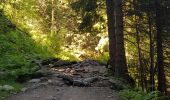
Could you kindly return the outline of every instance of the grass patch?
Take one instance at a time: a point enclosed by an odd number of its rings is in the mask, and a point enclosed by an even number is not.
[[[17,92],[21,90],[22,86],[21,84],[16,82],[16,79],[21,75],[32,75],[34,72],[34,67],[37,65],[33,63],[33,61],[39,58],[46,58],[52,56],[51,54],[46,47],[36,43],[36,41],[32,39],[31,35],[20,30],[16,28],[15,29],[10,27],[7,23],[10,22],[4,15],[0,15],[0,86],[7,85],[14,87],[14,90],[9,92],[3,91],[1,89],[0,94],[0,99],[4,99],[1,97],[6,97],[10,95],[10,93],[15,92]]]
[[[98,56],[92,57],[92,59],[96,60],[103,64],[107,64],[109,59],[109,52],[104,52],[102,55]]]
[[[0,80],[0,86],[7,85],[9,85],[15,88],[13,89],[15,90],[9,91],[0,90],[0,100],[6,100],[7,97],[11,95],[11,93],[16,93],[20,92],[23,87],[19,82],[18,84],[15,80],[11,79],[7,79],[9,80]]]

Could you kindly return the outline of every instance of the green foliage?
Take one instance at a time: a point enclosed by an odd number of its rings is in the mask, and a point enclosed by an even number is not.
[[[59,34],[60,33],[57,33],[49,35],[47,37],[48,42],[47,40],[46,46],[47,46],[49,51],[50,51],[54,54],[59,54],[61,50],[61,46],[63,45],[63,37],[61,33]]]
[[[11,78],[15,79],[19,76],[25,75],[29,75],[33,74],[36,69],[36,65],[32,63],[35,59],[40,58],[45,58],[50,56],[54,56],[66,60],[72,60],[70,61],[80,60],[80,58],[92,58],[106,64],[109,58],[109,54],[105,51],[103,46],[101,46],[102,52],[94,49],[100,44],[99,41],[102,37],[106,37],[107,33],[106,13],[105,1],[97,0],[54,0],[54,7],[51,0],[0,0],[0,9],[4,9],[0,11],[0,70],[7,72],[6,79]],[[148,18],[147,13],[150,12],[151,14],[151,19],[153,34],[156,33],[154,19],[155,21],[155,11],[153,5],[154,0],[136,0],[137,5],[133,5],[132,0],[125,0],[124,5],[128,5],[123,8],[125,17],[124,21],[125,29],[124,27],[125,39],[126,53],[129,72],[133,78],[139,82],[139,73],[137,68],[138,64],[138,52],[137,45],[136,32],[135,28],[131,28],[131,26],[135,26],[137,24],[135,16],[136,16],[139,22],[138,30],[140,34],[140,47],[142,55],[142,61],[144,68],[145,66],[146,74],[147,79],[149,77],[150,59],[149,50],[149,46],[148,25],[144,24],[148,22]],[[162,18],[164,23],[166,23],[166,27],[164,27],[164,44],[165,62],[168,63],[166,68],[168,68],[170,51],[169,46],[169,22],[170,22],[168,18]],[[10,26],[15,25],[17,26],[16,30]],[[154,54],[156,51],[156,46],[154,42],[155,49]],[[150,1],[151,3],[149,8],[148,6]],[[169,6],[163,6],[165,7],[170,8]],[[52,22],[52,15],[54,17]],[[155,41],[154,37],[152,41]]]
[[[104,64],[107,64],[109,59],[109,52],[104,52],[103,54],[93,58],[94,60],[98,60],[100,62]]]
[[[82,11],[80,10],[90,12],[91,11],[95,11],[95,10],[97,7],[97,0],[79,0],[77,1],[72,3],[71,6],[71,7],[77,11],[78,12]]]
[[[23,88],[23,86],[19,83],[15,82],[15,80],[10,78],[8,80],[7,78],[4,82],[4,80],[0,80],[0,85],[6,85],[7,84],[15,88],[13,89],[15,90],[9,91],[11,92],[7,91],[4,91],[0,89],[0,100],[6,100],[6,96],[7,98],[11,93],[15,93],[20,92],[21,88]]]
[[[122,100],[164,100],[166,98],[168,97],[163,96],[159,97],[158,94],[160,93],[156,91],[148,93],[145,92],[140,89],[124,89],[126,90],[122,90],[119,92],[120,98]]]
[[[51,56],[51,54],[46,47],[36,43],[31,37],[29,34],[25,33],[18,29],[11,28],[8,24],[9,21],[11,25],[12,23],[3,15],[1,16],[0,17],[0,28],[1,26],[0,35],[0,71],[7,73],[6,78],[7,79],[11,78],[12,80],[13,78],[16,79],[19,75],[26,74],[30,73],[29,74],[33,73],[33,70],[31,70],[35,65],[35,64],[31,62],[38,58],[45,58]]]
[[[56,54],[56,58],[59,58],[64,60],[73,61],[79,61],[80,59],[74,55],[69,52],[63,52],[65,51],[61,52],[57,55]]]
[[[1,57],[0,59],[1,67],[5,67],[9,68],[17,66],[20,67],[20,66],[24,66],[29,63],[31,58],[32,60],[39,56],[41,57],[45,55],[46,56],[48,55],[48,51],[43,51],[43,48],[40,48],[40,46],[37,46],[35,43],[29,36],[25,35],[25,33],[21,33],[17,31],[11,31],[9,32],[4,34],[0,34],[0,42],[1,50],[0,48],[1,54],[0,52]]]
[[[37,44],[35,40],[32,39],[31,35],[11,26],[15,26],[13,23],[5,17],[1,11],[0,13],[0,56],[0,72],[6,73],[2,76],[0,78],[0,86],[8,84],[14,87],[14,90],[10,92],[2,91],[0,89],[0,96],[3,97],[7,97],[12,92],[19,92],[22,87],[18,82],[17,84],[16,79],[20,76],[25,75],[29,75],[31,76],[36,70],[36,66],[33,62],[35,59],[40,58],[45,58],[53,55],[49,52],[47,48],[46,50],[47,47],[40,45],[42,44]],[[0,99],[4,99],[2,98],[0,98]]]
[[[93,34],[97,34],[102,33],[103,29],[105,32],[106,24],[106,20],[104,18],[102,10],[104,8],[104,4],[102,4],[103,2],[96,0],[78,0],[75,2],[71,3],[71,5],[72,9],[76,11],[77,15],[81,17],[81,23],[80,23],[78,28],[79,30],[80,31],[84,33],[89,32]],[[94,26],[99,23],[100,23],[100,29],[95,28]]]
[[[4,17],[3,12],[0,8],[0,33],[3,33],[9,31],[9,28],[7,26],[7,20],[5,20],[5,15]]]

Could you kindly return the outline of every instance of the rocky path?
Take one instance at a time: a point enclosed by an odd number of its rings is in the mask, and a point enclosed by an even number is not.
[[[54,66],[50,68],[49,67],[45,76],[37,79],[33,79],[26,83],[25,82],[25,87],[23,88],[21,93],[15,94],[8,98],[8,100],[117,100],[116,97],[116,93],[113,92],[115,91],[111,89],[112,84],[109,78],[104,76],[106,70],[105,66],[102,65],[94,61],[90,60],[86,60],[86,61],[81,62],[70,65],[58,66]]]

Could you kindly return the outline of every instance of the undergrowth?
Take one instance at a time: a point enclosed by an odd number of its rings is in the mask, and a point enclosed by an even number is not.
[[[3,99],[3,97],[7,97],[11,92],[16,92],[20,90],[22,86],[22,85],[15,80],[21,75],[27,74],[31,75],[36,70],[34,70],[36,66],[34,62],[33,64],[33,61],[40,58],[46,58],[52,56],[52,53],[47,50],[46,47],[42,46],[43,45],[38,44],[32,39],[30,35],[16,28],[14,28],[15,24],[14,26],[4,15],[1,15],[2,11],[0,14],[0,86],[6,85],[10,85],[14,87],[14,90],[9,92],[0,90],[0,99]]]
[[[98,56],[92,57],[92,59],[96,60],[103,64],[107,64],[109,59],[109,52],[104,52],[102,55]]]
[[[120,100],[170,100],[168,98],[170,97],[167,96],[159,96],[159,92],[157,91],[155,91],[148,93],[145,92],[140,89],[136,88],[137,89],[125,89],[120,91],[119,94]]]

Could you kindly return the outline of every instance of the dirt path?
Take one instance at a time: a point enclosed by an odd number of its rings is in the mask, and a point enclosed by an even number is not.
[[[103,76],[104,72],[105,74],[106,69],[105,67],[95,62],[89,64],[89,60],[88,62],[84,62],[70,66],[58,67],[49,69],[50,74],[46,76],[39,79],[35,79],[31,80],[25,84],[25,88],[22,89],[23,92],[19,93],[8,98],[8,100],[117,100],[116,97],[116,93],[110,88],[111,84],[108,78]]]
[[[43,87],[28,91],[24,93],[21,93],[15,96],[10,97],[9,100],[117,100],[113,95],[113,91],[108,88],[96,87],[82,87],[84,88],[76,87],[56,87],[50,86],[47,86]]]

